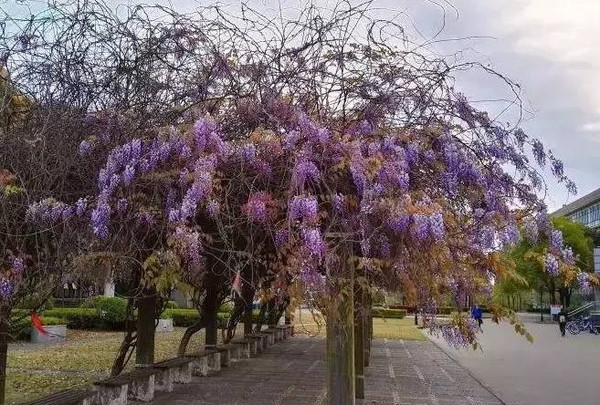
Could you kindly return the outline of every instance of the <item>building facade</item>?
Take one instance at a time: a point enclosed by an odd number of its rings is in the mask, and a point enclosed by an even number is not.
[[[596,189],[596,190],[564,206],[551,214],[554,216],[562,216],[567,217],[576,222],[578,222],[590,228],[600,230],[600,189]],[[594,268],[596,275],[600,276],[600,248],[596,247],[594,250]],[[600,300],[600,290],[595,288],[596,301]]]

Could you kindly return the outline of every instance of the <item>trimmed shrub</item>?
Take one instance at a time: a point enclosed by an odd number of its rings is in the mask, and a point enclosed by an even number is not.
[[[65,319],[68,328],[73,329],[88,329],[86,330],[95,329],[105,329],[107,326],[101,317],[98,311],[94,308],[56,308],[54,309],[44,311],[44,317],[52,317]]]
[[[161,319],[173,319],[174,326],[181,327],[188,327],[199,321],[200,316],[199,312],[195,309],[166,309],[161,315]],[[219,312],[217,315],[217,326],[220,328],[225,328],[229,319],[230,315],[229,313]]]
[[[127,309],[127,300],[119,297],[111,297],[97,296],[83,303],[81,307],[88,308],[92,308],[96,310],[101,321],[101,325],[97,325],[99,329],[123,329],[125,324]]]
[[[161,315],[161,319],[173,319],[174,326],[182,327],[186,327],[190,326],[198,321],[200,316],[198,311],[195,309],[166,309]]]
[[[234,305],[231,303],[227,302],[227,303],[222,304],[218,311],[220,313],[233,313],[234,309]]]
[[[411,306],[399,304],[392,304],[387,306],[390,309],[401,309],[405,310],[409,313],[413,313],[416,311],[416,307],[415,306]]]
[[[374,307],[371,312],[373,317],[401,319],[405,317],[407,313],[407,311],[403,309],[389,309],[377,307]]]
[[[170,300],[166,303],[166,309],[179,309],[180,307],[178,303],[174,301]]]
[[[11,325],[10,332],[12,337],[16,340],[28,340],[30,337],[32,329],[32,326],[30,317],[13,317],[11,320]],[[43,316],[41,319],[43,324],[48,326],[57,325],[66,325],[67,321],[66,319],[47,316]]]

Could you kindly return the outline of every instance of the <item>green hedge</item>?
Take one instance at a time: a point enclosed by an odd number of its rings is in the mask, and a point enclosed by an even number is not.
[[[54,317],[66,319],[68,328],[73,329],[99,330],[108,329],[118,329],[114,323],[104,321],[97,309],[93,308],[57,308],[44,311],[44,317]]]
[[[172,318],[174,326],[183,327],[187,327],[192,325],[198,321],[200,317],[199,312],[195,309],[167,309],[161,314],[161,318],[165,319],[168,318]],[[217,319],[218,327],[222,328],[225,327],[229,319],[230,315],[229,313],[219,312],[217,315]]]
[[[17,340],[28,340],[30,337],[32,326],[30,317],[13,317],[11,320],[11,330],[10,328],[11,337]],[[58,318],[49,316],[40,317],[44,325],[67,325],[67,320],[62,318]]]
[[[404,309],[390,309],[374,307],[371,312],[373,317],[388,318],[401,319],[405,317],[407,313],[408,312]]]

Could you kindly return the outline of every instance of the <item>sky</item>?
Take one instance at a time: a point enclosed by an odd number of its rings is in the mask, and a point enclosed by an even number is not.
[[[386,17],[395,16],[406,28],[407,35],[417,43],[436,41],[428,47],[433,52],[466,61],[477,61],[493,68],[519,83],[525,103],[525,113],[521,127],[531,136],[539,138],[564,161],[567,174],[577,185],[579,192],[577,196],[569,195],[562,185],[557,185],[550,175],[546,176],[549,192],[546,199],[550,212],[600,187],[600,180],[597,175],[600,170],[600,48],[597,44],[600,38],[600,0],[594,0],[391,0],[374,0],[373,11]],[[500,107],[485,100],[509,97],[506,87],[488,75],[475,72],[469,72],[458,76],[456,86],[479,107],[494,110]],[[301,0],[246,0],[252,5],[276,11],[280,5],[291,12],[301,4]],[[192,9],[199,4],[207,5],[208,1],[172,0],[170,5],[183,11]],[[0,7],[17,10],[28,0],[0,0]],[[336,0],[312,0],[325,8],[334,6]],[[224,4],[237,5],[237,1],[228,1]],[[107,0],[113,3],[126,3],[118,0]],[[145,4],[153,4],[153,0],[145,0]]]

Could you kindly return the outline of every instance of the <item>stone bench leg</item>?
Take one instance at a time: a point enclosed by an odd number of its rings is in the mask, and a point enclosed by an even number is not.
[[[165,392],[173,392],[174,372],[174,368],[166,368],[164,369],[159,369],[156,375],[155,382],[155,390]]]
[[[191,383],[192,379],[192,364],[191,362],[183,364],[175,369],[175,373],[173,379],[175,383],[187,384]]]
[[[150,375],[147,377],[142,379],[138,379],[134,380],[129,383],[128,394],[128,399],[140,401],[145,402],[149,402],[154,399],[155,387],[155,375]]]
[[[211,353],[208,357],[208,369],[209,373],[216,373],[220,372],[221,368],[221,357],[219,352]]]
[[[243,358],[250,358],[251,356],[251,343],[249,342],[244,342],[242,343],[235,343],[239,348],[240,359]]]
[[[249,346],[250,356],[257,356],[258,354],[258,343],[256,340],[252,340],[249,342]]]
[[[211,355],[206,355],[208,356],[198,357],[194,358],[191,363],[192,365],[192,374],[195,376],[208,376],[209,370],[208,360],[209,356],[213,356]]]
[[[230,365],[231,357],[231,352],[228,348],[227,350],[219,351],[220,357],[220,362],[222,367],[227,367]]]
[[[127,405],[128,389],[128,385],[114,386],[108,386],[104,385],[94,388],[98,393],[96,397],[96,405]]]

